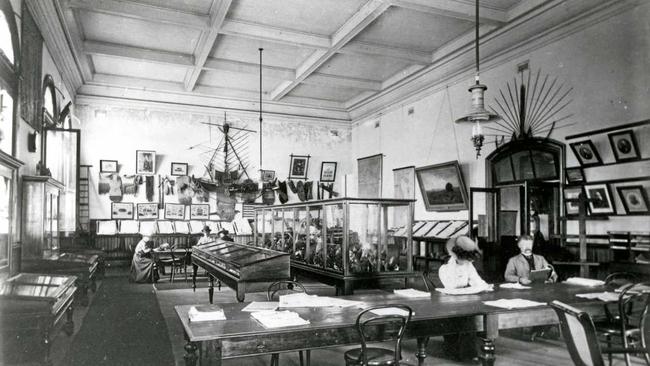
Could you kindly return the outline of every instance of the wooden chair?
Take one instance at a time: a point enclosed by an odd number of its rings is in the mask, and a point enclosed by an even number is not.
[[[300,292],[307,293],[307,292],[303,285],[294,281],[285,280],[272,283],[267,290],[267,301],[275,301],[281,295]],[[304,357],[303,356],[303,351],[299,351],[300,366],[310,366],[310,350],[305,350]],[[273,353],[271,356],[271,366],[279,366],[279,353]]]
[[[560,326],[571,358],[576,366],[605,366],[602,353],[613,354],[622,354],[626,355],[638,353],[648,352],[648,348],[609,348],[601,349],[593,322],[589,314],[576,308],[554,300],[550,305],[556,312],[560,322]]]
[[[347,351],[344,355],[346,366],[356,365],[365,366],[383,366],[404,365],[404,363],[400,363],[401,357],[401,342],[405,332],[407,325],[411,318],[413,313],[410,307],[399,304],[394,305],[385,305],[377,306],[363,310],[358,316],[356,322],[357,330],[361,340],[361,347]],[[389,340],[395,340],[394,349],[389,349],[377,347],[369,347],[367,343],[373,341],[386,341]],[[391,314],[385,315],[375,315],[374,311],[381,309],[399,309],[408,315]]]
[[[158,261],[164,272],[164,266],[169,264],[170,268],[170,283],[174,283],[175,272],[180,271],[184,273],[185,277],[185,281],[187,282],[187,267],[186,265],[187,249],[183,255],[179,255],[175,254],[174,248],[171,248],[169,253],[159,254]]]

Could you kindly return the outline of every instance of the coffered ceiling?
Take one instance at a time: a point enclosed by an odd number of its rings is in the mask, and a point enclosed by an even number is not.
[[[299,115],[349,120],[351,111],[421,74],[437,67],[442,59],[464,57],[455,70],[471,69],[474,34],[474,2],[469,0],[102,0],[54,0],[56,15],[64,31],[82,81],[76,92],[80,96],[120,98],[249,110],[258,109],[260,77],[258,48],[263,48],[262,90],[265,110]],[[555,11],[564,15],[557,23],[604,2],[600,0],[572,0],[571,7],[558,0],[481,0],[481,37],[504,38],[522,24],[533,23],[531,30],[544,29],[544,17]],[[488,54],[494,54],[523,40],[511,36],[509,41],[486,47]]]

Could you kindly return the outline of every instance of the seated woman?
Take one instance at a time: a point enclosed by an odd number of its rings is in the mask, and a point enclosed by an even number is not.
[[[522,235],[518,240],[518,246],[521,253],[509,259],[504,275],[506,282],[518,282],[523,285],[527,285],[531,283],[530,274],[532,270],[538,270],[550,268],[551,272],[547,281],[548,282],[555,282],[557,279],[557,275],[553,269],[542,255],[533,254],[534,240],[533,236],[527,235]]]
[[[154,262],[151,253],[154,244],[149,234],[144,234],[142,238],[135,247],[130,272],[130,281],[138,283],[150,283],[158,280],[158,275],[155,269]]]
[[[445,288],[480,287],[491,288],[478,274],[472,263],[481,256],[476,242],[466,236],[460,236],[455,238],[451,238],[447,241],[446,248],[450,256],[448,262],[439,268],[439,278]]]
[[[210,237],[211,231],[210,227],[207,225],[205,225],[201,231],[203,235],[198,241],[197,244],[198,245],[209,243],[214,241],[215,240]]]

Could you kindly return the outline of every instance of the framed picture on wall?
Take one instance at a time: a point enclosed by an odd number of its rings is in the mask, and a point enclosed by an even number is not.
[[[579,211],[579,203],[575,200],[578,200],[580,193],[584,192],[582,186],[566,186],[563,191],[564,193],[565,207],[566,211],[566,215],[570,216],[574,215],[578,215]]]
[[[320,181],[323,182],[334,182],[335,180],[337,167],[337,163],[335,162],[322,162],[321,166]]]
[[[158,219],[159,212],[158,211],[158,203],[137,203],[137,220],[153,220]]]
[[[209,204],[192,204],[190,207],[190,220],[209,220],[210,207]]]
[[[156,155],[155,151],[143,150],[136,150],[136,174],[143,175],[152,175],[155,173],[156,159]]]
[[[416,174],[425,206],[427,211],[458,211],[467,209],[467,193],[466,189],[458,161],[451,161],[445,163],[416,168]]]
[[[640,154],[633,130],[622,131],[608,134],[609,141],[614,154],[615,160],[618,162],[631,161],[640,159]]]
[[[170,171],[172,176],[187,176],[188,174],[188,163],[172,162]]]
[[[358,175],[357,180],[358,188],[358,198],[380,198],[382,190],[383,155],[382,153],[357,159],[357,169]]]
[[[602,161],[595,146],[591,140],[583,140],[575,143],[571,143],[570,146],[574,153],[581,166],[586,167],[591,166],[602,165]]]
[[[113,202],[111,204],[111,219],[116,219],[120,220],[129,219],[133,219],[134,215],[134,208],[133,203]]]
[[[275,178],[275,171],[273,170],[261,170],[261,178],[262,182],[267,183],[272,182]]]
[[[591,213],[596,215],[603,214],[601,215],[614,214],[615,212],[613,202],[610,189],[608,184],[603,183],[601,184],[593,184],[584,186],[586,197],[590,200],[588,205]]]
[[[620,186],[616,188],[624,208],[627,214],[643,214],[650,213],[650,206],[646,192],[644,187],[640,185],[636,185],[634,186]]]
[[[565,174],[567,182],[567,183],[572,184],[581,183],[585,182],[583,167],[571,167],[565,169]]]
[[[164,218],[170,220],[184,220],[185,216],[185,205],[181,204],[170,203],[166,203],[165,205],[164,214]]]
[[[308,164],[310,157],[309,155],[305,156],[300,155],[296,155],[290,154],[290,170],[289,179],[307,179]]]
[[[118,161],[116,160],[100,160],[100,172],[103,173],[117,173],[118,169]]]

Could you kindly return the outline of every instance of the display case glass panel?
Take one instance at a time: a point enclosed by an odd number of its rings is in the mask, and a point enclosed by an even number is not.
[[[296,215],[295,236],[294,238],[295,242],[294,252],[292,254],[292,258],[299,261],[304,262],[306,261],[307,251],[307,244],[309,224],[309,219],[308,214],[306,210],[299,210]]]
[[[334,204],[332,205],[324,205],[323,208],[325,220],[326,221],[325,228],[326,233],[325,238],[327,254],[325,262],[325,268],[339,272],[343,272],[343,248],[344,212],[344,208],[343,204]]]

